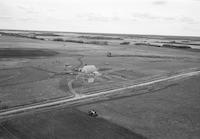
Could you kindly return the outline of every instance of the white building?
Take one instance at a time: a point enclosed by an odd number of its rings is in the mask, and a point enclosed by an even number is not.
[[[96,72],[97,70],[96,66],[92,65],[88,65],[84,66],[81,70],[81,72],[89,74],[90,73]]]

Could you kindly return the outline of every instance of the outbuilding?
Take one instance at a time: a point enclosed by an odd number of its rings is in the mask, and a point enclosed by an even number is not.
[[[94,78],[90,77],[89,79],[88,77],[88,83],[93,83],[95,81]]]

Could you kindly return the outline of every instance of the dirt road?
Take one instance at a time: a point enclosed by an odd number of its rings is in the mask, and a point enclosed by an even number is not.
[[[98,99],[98,100],[102,98],[102,99],[106,99],[103,97],[108,97],[114,95],[115,95],[120,92],[123,91],[130,89],[136,89],[134,88],[144,87],[149,85],[153,85],[157,83],[169,82],[171,81],[178,80],[186,78],[200,74],[200,71],[192,71],[194,72],[184,73],[180,74],[165,78],[156,80],[149,82],[138,84],[126,87],[108,91],[98,93],[94,94],[86,95],[76,95],[72,98],[66,99],[56,100],[52,102],[47,102],[42,104],[38,104],[30,106],[26,106],[18,108],[10,109],[3,111],[0,112],[0,118],[4,118],[9,116],[13,116],[17,114],[34,110],[41,109],[58,106],[63,105],[70,105],[75,104],[82,103],[89,100],[90,101]],[[133,93],[132,95],[134,95]]]

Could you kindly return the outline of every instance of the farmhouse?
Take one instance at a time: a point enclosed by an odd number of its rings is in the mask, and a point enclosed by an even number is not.
[[[81,69],[80,70],[81,72],[89,74],[90,73],[96,72],[97,70],[96,66],[92,65],[87,65],[85,66]]]

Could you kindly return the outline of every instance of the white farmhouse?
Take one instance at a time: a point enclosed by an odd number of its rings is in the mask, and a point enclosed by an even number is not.
[[[88,65],[84,66],[81,70],[81,72],[89,74],[90,73],[96,72],[97,70],[96,66],[92,65]]]

